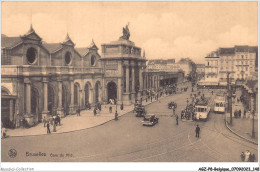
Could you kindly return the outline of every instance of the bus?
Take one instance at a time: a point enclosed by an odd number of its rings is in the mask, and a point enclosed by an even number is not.
[[[214,102],[214,112],[219,113],[224,113],[225,111],[226,101],[224,96],[217,96]]]
[[[199,102],[195,104],[195,119],[198,120],[202,120],[206,121],[208,118],[208,117],[210,110],[210,106],[208,104],[207,100],[200,100]]]

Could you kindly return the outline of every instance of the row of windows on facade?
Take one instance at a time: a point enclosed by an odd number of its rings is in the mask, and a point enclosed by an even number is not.
[[[239,61],[241,60],[237,61],[239,60],[235,61],[234,60],[232,61],[226,61],[226,63],[223,62],[225,61],[221,60],[220,61],[220,65],[226,65],[224,64],[230,65],[233,64],[231,65],[236,64],[243,64],[241,65],[246,64],[247,65],[248,64],[253,65],[253,61],[251,60],[244,61],[244,60]],[[216,60],[215,62],[214,61],[208,62],[207,66],[208,65],[209,66],[218,66],[218,62]]]
[[[27,49],[26,56],[28,64],[32,65],[36,63],[38,59],[38,53],[36,49],[32,47],[31,47]],[[72,63],[73,57],[71,53],[72,52],[67,51],[64,56],[64,60],[66,65],[71,65]],[[95,55],[92,55],[90,60],[91,62],[91,66],[95,66],[96,64],[96,59]],[[2,55],[6,55],[5,50],[4,52],[2,48]]]
[[[237,74],[237,78],[247,77],[250,75],[246,74]],[[207,78],[217,78],[217,75],[207,75]],[[220,77],[220,79],[225,79],[228,77],[224,74],[221,74]],[[234,76],[236,75],[232,74],[231,73],[230,78],[234,78]]]

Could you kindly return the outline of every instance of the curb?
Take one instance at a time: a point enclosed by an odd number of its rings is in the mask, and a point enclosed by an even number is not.
[[[226,126],[232,133],[245,140],[256,145],[258,145],[258,143],[252,140],[246,138],[240,135],[230,128],[227,123],[227,121],[225,118],[225,124]]]
[[[36,136],[49,135],[58,134],[69,133],[73,132],[80,131],[84,130],[89,129],[103,125],[113,120],[116,120],[113,118],[97,125],[91,127],[75,130],[67,131],[58,133],[54,132],[53,132],[50,134],[45,133],[47,134],[37,134],[31,135],[15,136],[9,136],[6,138],[5,139],[17,137],[21,137]],[[133,111],[134,110],[131,110],[127,112],[117,117],[119,118],[124,115]],[[149,102],[148,104],[144,105],[145,106],[149,105],[153,103],[158,102],[158,101],[160,98],[158,100],[153,102]],[[168,97],[169,95],[167,96],[160,99],[162,99]]]

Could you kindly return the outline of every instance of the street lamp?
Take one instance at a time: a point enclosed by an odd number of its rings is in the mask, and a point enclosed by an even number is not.
[[[254,109],[252,113],[253,115],[253,119],[252,132],[252,138],[255,138],[254,123],[255,110]]]

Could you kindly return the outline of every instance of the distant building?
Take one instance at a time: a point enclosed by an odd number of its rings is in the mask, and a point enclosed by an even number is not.
[[[204,78],[205,74],[205,64],[196,64],[196,72],[198,76],[199,81],[200,79]]]
[[[196,72],[199,74],[205,73],[205,64],[197,64],[196,67],[197,65]]]
[[[211,53],[207,56],[205,58],[205,82],[218,82],[218,84],[222,85],[226,85],[227,83],[227,72],[231,73],[230,74],[230,80],[233,85],[236,81],[248,79],[257,79],[257,65],[258,47],[256,46],[249,46],[245,45],[247,46],[235,46],[231,48],[220,48],[217,50]]]
[[[180,67],[179,65],[175,63],[175,59],[155,59],[153,60],[149,60],[148,62],[147,69],[152,70],[164,72],[176,72],[180,71]]]

